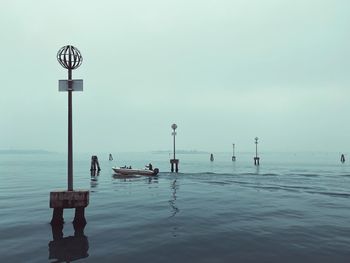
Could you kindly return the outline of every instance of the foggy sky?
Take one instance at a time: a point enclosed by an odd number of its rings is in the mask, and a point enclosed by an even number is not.
[[[40,149],[65,152],[67,147],[67,93],[58,92],[58,80],[67,78],[67,72],[56,61],[56,52],[63,46],[69,44],[76,46],[84,57],[83,65],[73,72],[73,78],[84,78],[84,92],[73,93],[74,152],[168,150],[172,147],[171,125],[174,121],[178,125],[177,148],[212,151],[231,151],[232,143],[236,144],[237,150],[254,151],[254,137],[259,136],[262,151],[326,151],[345,152],[350,151],[349,89],[350,85],[350,2],[346,0],[166,0],[91,1],[2,0],[0,12],[1,52],[0,76],[1,84],[0,108],[1,114],[1,132],[0,149]]]

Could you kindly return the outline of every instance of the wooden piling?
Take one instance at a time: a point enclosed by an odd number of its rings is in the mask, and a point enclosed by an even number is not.
[[[210,157],[210,161],[213,162],[214,161],[214,157],[212,153],[211,153]]]
[[[92,156],[91,159],[91,166],[90,171],[101,171],[99,164],[98,157],[96,156]]]
[[[344,154],[341,154],[341,163],[345,163],[345,158]]]

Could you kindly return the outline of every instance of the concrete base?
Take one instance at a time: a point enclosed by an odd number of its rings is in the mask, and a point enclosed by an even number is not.
[[[64,224],[63,213],[64,208],[74,208],[76,209],[73,223],[76,225],[84,225],[84,227],[86,223],[85,214],[85,207],[87,207],[89,203],[89,190],[77,190],[73,191],[54,191],[50,192],[50,208],[54,208],[51,223],[51,225],[60,225]]]
[[[260,164],[260,158],[258,157],[254,157],[254,165],[258,165],[257,166]]]
[[[177,174],[178,170],[179,159],[172,159],[170,160],[171,166],[171,172],[174,172],[174,165],[175,167],[175,171]]]

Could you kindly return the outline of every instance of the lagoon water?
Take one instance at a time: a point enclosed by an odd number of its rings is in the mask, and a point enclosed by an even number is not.
[[[341,165],[339,153],[305,153],[261,154],[261,167],[254,167],[251,153],[238,154],[236,162],[232,162],[230,153],[214,153],[215,160],[211,164],[208,154],[180,154],[180,174],[169,174],[169,154],[133,153],[114,154],[115,161],[108,161],[108,154],[98,154],[102,170],[98,176],[90,177],[90,154],[74,154],[74,189],[90,189],[90,203],[86,210],[87,224],[83,232],[74,231],[72,223],[74,210],[65,210],[65,223],[62,237],[54,238],[50,223],[52,211],[49,207],[49,191],[67,188],[66,154],[0,154],[0,163],[2,174],[0,189],[0,262],[63,262],[67,261],[90,262],[350,262],[350,171],[349,160]],[[111,168],[114,164],[142,167],[149,161],[162,172],[156,177],[123,178],[113,175]]]

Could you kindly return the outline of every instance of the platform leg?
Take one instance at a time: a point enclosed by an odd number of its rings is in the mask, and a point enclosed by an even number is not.
[[[51,221],[51,225],[56,225],[54,226],[62,225],[64,224],[63,213],[63,208],[54,208],[53,211],[52,219]]]
[[[75,210],[75,215],[73,223],[76,226],[84,226],[86,225],[85,212],[85,207],[77,207]]]

